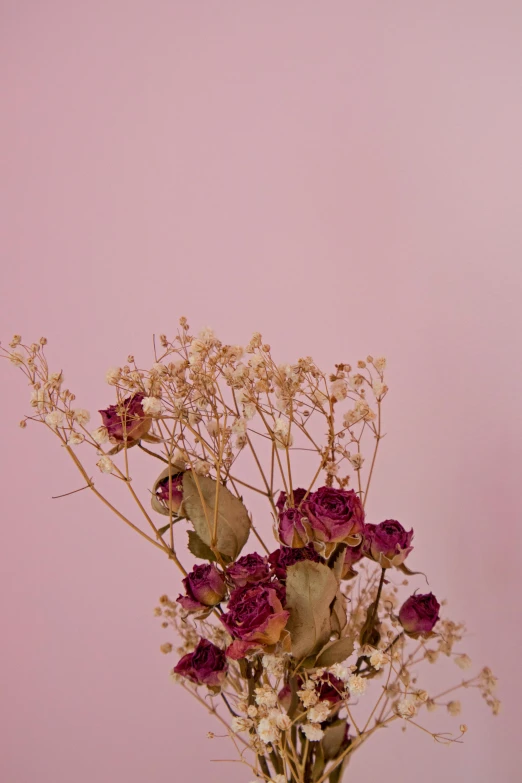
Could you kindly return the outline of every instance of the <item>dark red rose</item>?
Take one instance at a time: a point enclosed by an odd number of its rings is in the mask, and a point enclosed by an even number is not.
[[[193,682],[199,685],[206,685],[212,687],[220,687],[226,676],[228,668],[225,652],[207,640],[201,638],[194,652],[188,654],[182,657],[174,669],[175,673],[189,679]]]
[[[119,404],[110,406],[107,409],[98,411],[102,417],[103,424],[107,429],[111,442],[117,443],[121,443],[125,441],[137,441],[148,433],[151,426],[152,421],[151,417],[145,414],[142,406],[142,402],[144,395],[139,392],[128,397]]]
[[[399,620],[406,634],[415,638],[428,636],[431,632],[439,619],[440,604],[432,593],[427,594],[415,594],[409,597],[399,610]]]
[[[257,552],[240,557],[237,561],[227,568],[227,575],[232,581],[236,587],[244,587],[248,584],[256,583],[268,579],[270,572],[270,568],[266,557],[262,557]]]
[[[207,564],[203,565],[195,565],[192,571],[182,580],[187,595],[178,597],[177,601],[187,612],[197,612],[215,606],[221,602],[226,594],[226,586],[225,581],[222,575],[214,564]]]
[[[227,656],[236,660],[244,657],[249,650],[261,647],[270,647],[278,643],[289,616],[289,612],[283,609],[282,601],[283,593],[281,587],[275,583],[262,583],[243,588],[239,588],[233,591],[228,606],[228,612],[220,617],[223,624],[234,640],[227,650]]]
[[[183,500],[183,474],[179,473],[169,479],[168,475],[159,482],[156,488],[156,496],[168,511],[172,511],[173,514],[178,514]]]
[[[384,568],[401,565],[412,550],[411,541],[413,537],[413,530],[407,532],[397,520],[386,520],[379,524],[365,524],[363,549],[366,555],[377,562]]]
[[[317,691],[320,700],[327,700],[333,705],[338,703],[344,698],[342,694],[345,687],[343,681],[329,672],[328,674],[324,675],[318,686]]]
[[[301,506],[309,522],[310,536],[313,540],[325,543],[333,543],[345,541],[349,544],[355,545],[359,543],[364,526],[364,511],[358,495],[352,490],[346,490],[330,487],[322,487],[308,497]]]
[[[269,557],[269,561],[272,566],[274,573],[279,580],[284,581],[286,577],[287,568],[296,563],[305,560],[310,560],[316,562],[324,562],[323,558],[316,552],[313,544],[308,544],[307,546],[299,548],[294,548],[283,546],[271,553]]]

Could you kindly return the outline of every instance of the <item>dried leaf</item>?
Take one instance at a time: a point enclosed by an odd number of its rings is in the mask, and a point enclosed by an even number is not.
[[[338,589],[332,608],[332,633],[336,634],[338,638],[342,637],[348,622],[347,617],[346,600],[340,589]]]
[[[403,562],[398,568],[405,574],[408,576],[420,575],[424,576],[425,579],[427,584],[429,584],[429,580],[424,572],[417,572],[410,570]]]
[[[329,761],[335,758],[338,754],[345,738],[347,722],[344,720],[338,720],[326,727],[324,735],[321,741],[321,744],[324,754],[325,761]]]
[[[207,546],[193,530],[188,530],[188,550],[195,556],[202,559],[208,560],[212,562],[216,561],[216,557],[209,546]]]
[[[211,547],[214,528],[215,508],[217,495],[217,522],[215,547],[224,559],[235,560],[241,551],[248,538],[251,525],[247,510],[243,503],[224,486],[219,484],[214,479],[204,476],[194,476],[191,471],[186,471],[183,475],[183,513],[191,522],[197,534],[204,544]]]
[[[290,566],[287,571],[286,590],[286,606],[290,611],[290,617],[286,628],[291,633],[292,653],[296,659],[302,659],[320,650],[329,638],[332,631],[331,606],[337,594],[338,583],[332,571],[327,565],[310,561],[303,561]]]
[[[320,652],[316,660],[316,667],[329,667],[336,663],[341,663],[347,659],[352,654],[354,647],[354,643],[352,637],[344,637],[344,638],[328,643]]]

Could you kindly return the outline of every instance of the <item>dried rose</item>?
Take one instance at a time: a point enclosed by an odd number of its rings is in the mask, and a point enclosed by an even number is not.
[[[256,583],[268,579],[270,572],[270,568],[266,557],[263,557],[257,553],[253,553],[240,557],[237,561],[227,568],[227,575],[232,581],[236,587],[244,587],[248,584]]]
[[[219,687],[223,682],[226,676],[228,668],[228,664],[224,651],[205,639],[201,639],[198,644],[194,652],[188,654],[182,657],[174,669],[174,673],[187,678],[199,685],[206,685],[212,687]]]
[[[305,547],[309,540],[309,535],[305,525],[307,521],[300,508],[294,507],[290,507],[279,514],[279,540],[288,547],[296,548]]]
[[[428,636],[431,632],[439,619],[440,604],[432,593],[427,594],[415,594],[409,597],[402,606],[399,611],[399,620],[406,634],[415,638]]]
[[[137,441],[148,433],[152,423],[152,419],[145,414],[142,406],[143,394],[138,393],[128,397],[119,404],[110,406],[107,409],[98,411],[102,417],[103,424],[106,428],[111,442],[116,443],[122,443],[125,441]]]
[[[159,481],[156,487],[155,494],[166,510],[170,511],[174,514],[178,514],[182,505],[183,497],[183,473],[172,476],[170,480],[168,475]]]
[[[283,609],[282,600],[284,592],[276,582],[267,584],[259,584],[233,590],[228,606],[228,612],[220,617],[223,624],[234,640],[227,650],[227,656],[236,660],[244,657],[249,650],[260,647],[271,647],[278,642],[289,617],[289,612]]]
[[[342,573],[341,576],[342,579],[349,579],[354,578],[357,574],[353,567],[355,563],[356,563],[364,557],[363,542],[355,547],[347,547],[345,551],[345,555]]]
[[[326,543],[332,543],[344,541],[355,546],[360,542],[364,526],[364,511],[358,495],[352,490],[346,490],[330,487],[322,487],[308,497],[301,506],[309,522],[309,526],[313,540]]]
[[[300,505],[307,494],[307,490],[301,488],[297,488],[292,491],[293,499],[293,504],[290,500],[286,492],[282,491],[279,495],[276,504],[277,509],[281,513],[287,508],[292,506],[297,507]]]
[[[197,612],[215,606],[221,602],[226,594],[226,586],[225,581],[222,575],[214,564],[207,564],[203,565],[195,565],[192,571],[183,580],[183,584],[186,592],[185,596],[179,596],[177,601],[187,612]]]
[[[407,532],[397,520],[386,520],[379,524],[365,524],[363,549],[366,555],[377,562],[384,568],[401,565],[412,550],[411,541],[413,537],[413,530]]]
[[[288,567],[298,562],[305,560],[310,560],[316,562],[324,562],[322,557],[316,551],[312,543],[300,548],[292,548],[287,546],[283,546],[271,553],[269,557],[269,561],[274,571],[275,576],[283,582],[286,578],[286,572]]]

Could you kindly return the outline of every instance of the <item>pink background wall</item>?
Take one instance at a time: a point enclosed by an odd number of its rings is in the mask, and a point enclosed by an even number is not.
[[[1,41],[3,187],[0,334],[50,338],[49,354],[92,412],[111,400],[103,373],[131,351],[148,363],[151,333],[172,332],[178,316],[185,313],[194,326],[213,325],[226,341],[243,342],[259,328],[285,361],[309,352],[324,366],[370,353],[389,356],[391,392],[387,406],[387,431],[372,498],[372,517],[395,516],[416,528],[416,564],[429,572],[434,592],[450,597],[454,615],[467,618],[472,633],[465,647],[479,666],[488,662],[501,677],[502,715],[494,720],[475,693],[467,694],[464,720],[471,726],[464,745],[446,749],[419,733],[384,732],[352,762],[353,779],[367,783],[386,773],[401,783],[460,781],[515,783],[520,768],[520,583],[521,387],[522,5],[515,0],[265,2],[182,0],[2,0]],[[245,783],[253,776],[238,765],[211,764],[209,758],[235,757],[225,741],[206,741],[211,719],[166,677],[171,661],[157,652],[163,635],[151,611],[162,591],[175,593],[179,580],[171,567],[86,494],[58,501],[49,498],[79,485],[72,468],[44,430],[20,431],[16,423],[27,410],[24,378],[2,364],[1,686],[0,779],[6,783],[157,783],[192,780]],[[456,725],[441,713],[439,729]]]

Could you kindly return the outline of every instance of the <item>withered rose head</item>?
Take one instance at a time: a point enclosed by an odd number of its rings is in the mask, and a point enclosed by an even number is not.
[[[228,606],[228,612],[220,617],[223,624],[234,640],[227,650],[227,656],[236,660],[244,657],[249,650],[261,647],[271,647],[277,643],[288,620],[289,612],[283,609],[284,588],[276,583],[263,583],[233,590]]]
[[[322,487],[308,497],[301,506],[308,520],[313,540],[327,543],[346,542],[353,545],[358,544],[364,527],[364,511],[358,495],[352,490],[346,490],[330,487]]]
[[[301,504],[305,496],[306,496],[307,490],[301,488],[297,488],[293,490],[293,504],[285,491],[280,492],[276,504],[277,510],[281,513],[287,508],[292,506],[297,507]]]
[[[358,574],[352,567],[364,557],[363,542],[360,543],[360,544],[354,547],[346,547],[342,574],[341,575],[341,579],[350,579],[356,576]]]
[[[214,564],[207,564],[205,565],[196,565],[191,572],[182,580],[187,595],[178,597],[177,601],[187,612],[199,612],[206,608],[215,606],[221,602],[226,594],[226,586],[225,581],[222,575]]]
[[[244,587],[248,584],[256,583],[268,579],[270,572],[270,568],[266,557],[263,557],[257,553],[252,553],[241,557],[234,563],[227,568],[227,575],[232,581],[236,587]]]
[[[323,562],[323,559],[316,551],[312,543],[300,548],[293,548],[286,546],[281,547],[270,554],[269,559],[271,565],[277,578],[283,582],[286,578],[287,568],[296,563],[305,560],[310,560],[314,562]]]
[[[379,524],[365,524],[363,548],[365,555],[376,561],[384,568],[401,565],[412,550],[411,541],[413,537],[413,530],[406,531],[397,520],[386,520]]]
[[[224,651],[205,639],[201,639],[198,644],[194,652],[188,654],[182,657],[174,669],[175,673],[189,679],[193,682],[200,685],[206,685],[212,687],[219,687],[223,682],[226,676],[228,668],[228,664]]]
[[[151,427],[152,419],[143,412],[142,401],[145,396],[139,392],[128,397],[123,401],[116,405],[111,405],[107,409],[98,411],[102,417],[103,424],[107,429],[111,442],[121,443],[125,441],[136,441],[146,435]]]
[[[156,496],[166,508],[174,514],[178,514],[182,504],[183,498],[183,473],[172,476],[170,480],[168,475],[157,484],[156,491]]]
[[[399,620],[406,634],[415,638],[426,636],[430,634],[439,619],[440,604],[432,593],[427,594],[415,594],[409,597],[399,610]]]
[[[306,520],[300,508],[296,507],[291,507],[281,512],[279,516],[279,540],[288,547],[296,548],[305,547],[309,540],[308,532],[305,526]]]

